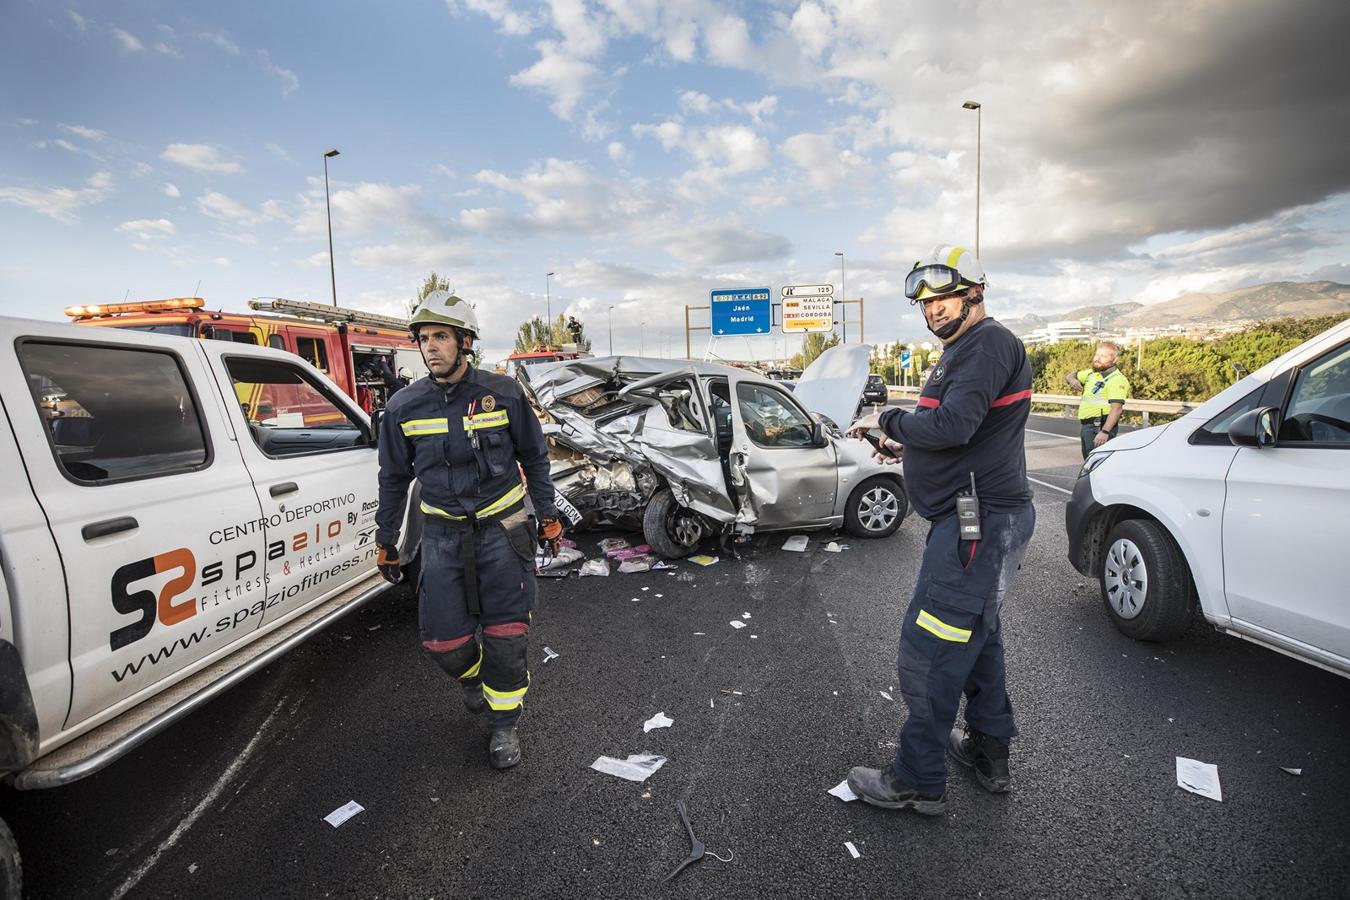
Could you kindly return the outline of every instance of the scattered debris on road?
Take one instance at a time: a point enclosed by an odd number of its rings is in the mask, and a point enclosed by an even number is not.
[[[725,863],[731,862],[734,858],[734,854],[728,849],[728,855],[725,859],[711,851],[706,851],[704,844],[695,836],[683,801],[676,801],[676,809],[687,832],[691,846],[690,855],[684,860],[664,879],[663,883],[668,882],[673,879],[688,866],[698,862],[703,858],[705,854]]]
[[[786,540],[782,547],[783,551],[798,552],[804,552],[808,546],[808,536],[804,535],[793,535]]]
[[[840,799],[845,802],[850,802],[858,799],[857,796],[848,785],[847,778],[828,791],[827,793]]]
[[[545,663],[560,656],[557,652],[553,650],[548,646],[544,646],[543,649],[545,655],[543,661]]]
[[[673,719],[667,717],[662,710],[656,714],[644,723],[644,733],[648,733],[654,729],[663,728],[668,728],[674,724]]]
[[[602,773],[639,783],[643,782],[662,767],[667,761],[666,757],[653,754],[639,753],[630,755],[624,760],[601,755],[589,767]]]
[[[1303,770],[1300,768],[1280,767],[1282,771],[1290,775],[1295,776],[1301,776]]]
[[[861,854],[856,847],[851,841],[846,841],[845,846],[853,858],[856,859],[860,858]]]
[[[889,701],[893,701],[893,696],[889,692],[885,691],[879,691],[880,695],[884,698]]]
[[[720,562],[719,557],[713,555],[703,554],[699,554],[688,557],[689,561],[701,566],[710,566]]]
[[[1222,802],[1222,795],[1217,766],[1188,758],[1176,757],[1176,777],[1178,786],[1192,793]]]
[[[826,552],[838,553],[850,549],[849,544],[841,544],[835,541],[830,541],[824,548]]]
[[[353,800],[345,804],[324,817],[324,820],[335,828],[340,826],[350,819],[365,810],[360,804]]]
[[[589,559],[579,568],[579,574],[581,577],[590,576],[598,576],[605,577],[609,576],[610,570],[608,561],[604,559]]]
[[[729,624],[735,629],[739,629],[747,627],[745,622],[738,620],[732,620]]]

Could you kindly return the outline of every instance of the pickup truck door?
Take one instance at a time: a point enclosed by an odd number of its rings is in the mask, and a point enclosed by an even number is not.
[[[1283,408],[1277,444],[1270,447],[1240,447],[1227,473],[1223,528],[1224,592],[1234,624],[1260,638],[1285,638],[1338,658],[1342,666],[1350,657],[1350,603],[1346,602],[1350,572],[1346,549],[1350,544],[1350,346],[1347,342],[1304,365],[1295,377],[1292,393]]]
[[[838,485],[838,465],[835,448],[826,440],[822,445],[814,440],[814,420],[780,387],[757,378],[734,375],[728,376],[732,426],[731,473],[741,499],[742,515],[753,515],[750,523],[761,529],[822,522],[832,517]]]
[[[269,626],[300,612],[373,572],[377,549],[374,538],[378,494],[376,450],[370,446],[368,423],[353,401],[308,365],[289,356],[211,346],[211,363],[225,395],[250,396],[256,401],[230,411],[241,434],[240,447],[261,503],[266,529],[266,571],[268,602],[264,617]]]
[[[63,728],[85,730],[220,657],[261,624],[264,592],[261,509],[223,411],[224,400],[205,366],[200,343],[99,329],[97,336],[71,338],[65,327],[18,323],[12,352],[0,355],[0,381],[7,385],[7,405],[27,474],[60,553],[64,578],[53,577],[44,596],[17,597],[18,604],[68,603],[71,700]]]

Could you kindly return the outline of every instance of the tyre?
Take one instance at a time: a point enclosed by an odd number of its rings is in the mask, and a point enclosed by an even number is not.
[[[858,485],[850,496],[845,511],[845,528],[851,535],[861,538],[884,538],[894,533],[907,514],[909,502],[899,481],[883,476],[873,476]]]
[[[663,488],[654,495],[643,513],[643,534],[645,540],[660,557],[668,559],[678,559],[690,555],[702,540],[711,533],[703,517],[694,511],[681,506],[668,488]]]
[[[12,833],[4,822],[0,819],[0,897],[4,900],[19,900],[21,893],[22,869],[18,847]]]
[[[1191,623],[1195,604],[1195,590],[1189,567],[1177,544],[1164,528],[1153,520],[1133,519],[1118,523],[1109,533],[1099,571],[1102,599],[1108,615],[1118,630],[1134,639],[1148,641],[1167,641],[1179,637]]]

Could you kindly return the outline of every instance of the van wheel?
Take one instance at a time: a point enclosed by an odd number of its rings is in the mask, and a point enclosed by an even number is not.
[[[22,869],[18,846],[6,823],[0,820],[0,898],[7,900],[18,900],[21,896]]]
[[[875,476],[864,481],[856,487],[850,497],[845,510],[845,527],[851,535],[862,538],[884,538],[894,533],[908,512],[907,497],[899,482],[884,476]]]
[[[709,532],[702,517],[693,510],[681,506],[668,488],[663,488],[654,495],[643,513],[643,534],[645,540],[659,556],[668,559],[678,559],[690,555]]]
[[[1121,522],[1112,529],[1106,541],[1106,551],[1100,564],[1099,579],[1104,606],[1116,628],[1134,639],[1148,641],[1166,641],[1179,638],[1189,625],[1194,613],[1195,589],[1189,567],[1176,543],[1164,528],[1151,520],[1133,519]]]

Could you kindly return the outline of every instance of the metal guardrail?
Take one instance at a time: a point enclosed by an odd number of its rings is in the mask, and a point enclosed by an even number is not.
[[[1138,400],[1131,399],[1126,401],[1125,408],[1127,412],[1138,412],[1142,414],[1143,424],[1146,428],[1150,423],[1150,413],[1177,415],[1183,415],[1195,409],[1200,404],[1181,401]],[[1059,405],[1063,407],[1065,417],[1076,417],[1076,412],[1082,397],[1074,395],[1050,394],[1033,394],[1031,400],[1033,404]],[[917,397],[922,388],[892,385],[887,387],[892,397]]]

